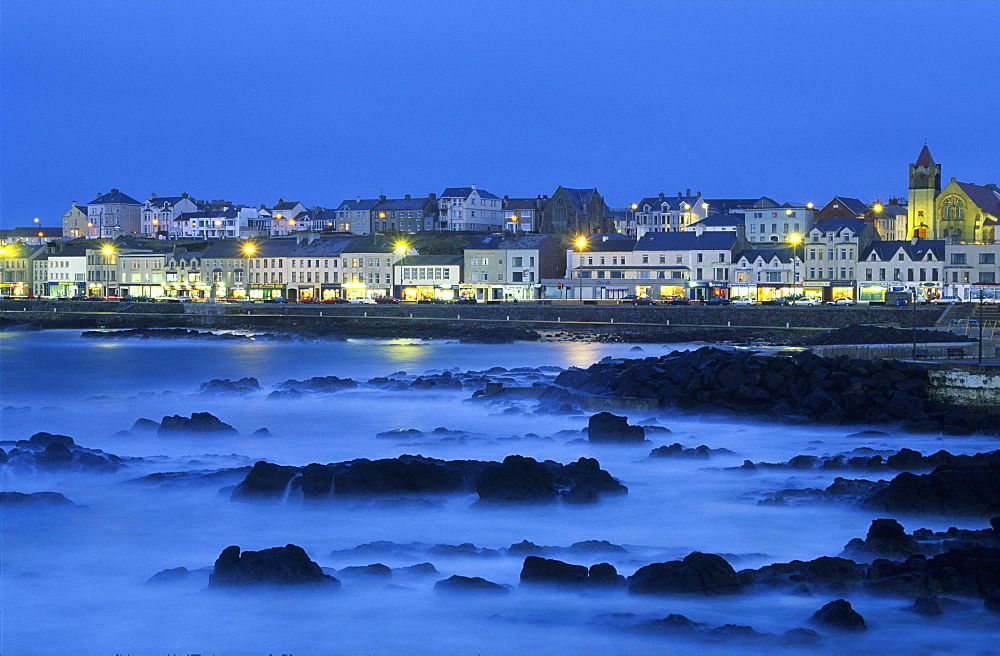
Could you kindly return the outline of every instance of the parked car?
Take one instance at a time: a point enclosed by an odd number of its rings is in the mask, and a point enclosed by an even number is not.
[[[751,306],[757,304],[756,300],[750,297],[742,296],[731,298],[731,305]]]
[[[391,297],[376,297],[373,299],[376,304],[398,304],[401,302],[400,299]]]
[[[856,305],[856,301],[852,298],[848,297],[841,297],[827,302],[828,305],[843,306],[851,306]]]
[[[355,304],[375,304],[375,301],[373,299],[366,297],[357,297],[359,298],[350,299],[348,303]]]
[[[939,297],[932,300],[931,302],[937,304],[941,304],[960,303],[964,301],[960,297],[953,295],[944,295]]]
[[[690,300],[684,297],[680,296],[673,296],[666,299],[666,303],[670,305],[690,305]]]
[[[320,301],[325,304],[348,304],[349,302],[346,298],[333,297],[335,298],[330,298]]]
[[[813,297],[801,297],[789,302],[790,305],[801,306],[819,306],[820,302],[817,298]]]
[[[450,302],[446,300],[439,298],[423,298],[418,300],[417,299],[417,304],[446,304]]]
[[[704,301],[704,305],[709,306],[722,306],[730,304],[730,300],[726,298],[722,297],[714,297]]]
[[[478,301],[474,298],[470,297],[463,297],[453,301],[454,304],[477,304]]]

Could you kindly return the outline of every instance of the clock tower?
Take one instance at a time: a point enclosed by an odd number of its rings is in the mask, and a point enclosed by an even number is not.
[[[941,166],[934,162],[927,145],[925,143],[915,163],[909,166],[909,187],[907,221],[907,238],[916,237],[934,239],[940,238],[935,210],[936,200],[941,191]]]

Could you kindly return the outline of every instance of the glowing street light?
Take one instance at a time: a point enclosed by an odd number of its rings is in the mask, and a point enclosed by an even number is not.
[[[880,213],[882,212],[884,208],[882,204],[879,202],[875,202],[872,208],[875,213]]]
[[[798,261],[795,259],[798,251],[798,246],[803,243],[803,236],[797,232],[789,235],[788,241],[792,244],[793,250],[793,258],[792,262],[793,266],[793,285],[796,281],[797,275]],[[804,291],[804,285],[803,287],[803,293]]]
[[[589,243],[586,237],[582,235],[577,237],[574,243],[578,252],[583,252],[588,247]],[[583,305],[583,290],[582,279],[578,275],[577,280],[579,281],[577,287],[580,298],[580,304]],[[580,261],[580,266],[583,266],[583,259],[581,254]]]
[[[247,260],[247,264],[245,272],[245,302],[250,302],[250,267],[251,259],[257,250],[257,248],[255,244],[251,242],[243,243],[242,250],[245,255]]]

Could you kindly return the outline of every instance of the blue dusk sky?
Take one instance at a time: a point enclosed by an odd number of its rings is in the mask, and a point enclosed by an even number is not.
[[[54,227],[73,200],[83,204],[115,187],[141,201],[153,193],[271,205],[281,197],[327,208],[351,197],[422,195],[472,183],[502,196],[550,195],[557,186],[596,187],[615,208],[657,193],[691,189],[712,197],[759,197],[823,204],[836,194],[871,200],[907,193],[907,169],[926,140],[946,179],[1000,183],[1000,74],[996,37],[1000,2],[492,2],[458,1],[366,2],[234,0],[4,0],[0,6],[2,159],[0,169],[0,227],[28,225],[34,217]]]

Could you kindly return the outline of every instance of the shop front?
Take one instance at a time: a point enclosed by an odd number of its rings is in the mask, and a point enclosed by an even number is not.
[[[250,300],[260,300],[278,298],[285,298],[285,285],[278,283],[269,283],[265,284],[250,284]]]
[[[856,285],[854,281],[831,281],[830,292],[830,298],[826,300],[835,301],[841,298],[848,298],[856,301]]]
[[[140,297],[138,296],[153,298],[160,297],[165,295],[165,291],[163,285],[151,285],[121,284],[117,291],[120,296]],[[113,295],[109,290],[109,294]]]
[[[749,298],[754,300],[758,300],[758,288],[756,284],[735,284],[729,288],[730,294],[730,298]]]
[[[673,297],[678,297],[687,298],[687,292],[688,288],[686,282],[681,281],[673,284],[661,284],[659,287],[659,300],[666,299]]]
[[[460,294],[458,285],[403,285],[400,290],[400,299],[406,301],[418,301],[422,300],[439,301],[450,301],[459,298]],[[499,288],[501,296],[504,291],[502,287]]]
[[[372,292],[364,282],[346,282],[341,284],[343,297],[351,300],[365,298],[371,298],[377,295]]]
[[[65,282],[49,282],[47,295],[51,297],[70,297],[85,294],[86,290],[85,283]]]
[[[337,298],[343,298],[343,291],[339,283],[326,283],[320,285],[320,293],[322,300],[327,300]]]
[[[865,302],[884,303],[886,298],[886,293],[888,289],[885,283],[860,283],[858,290],[858,300]]]

